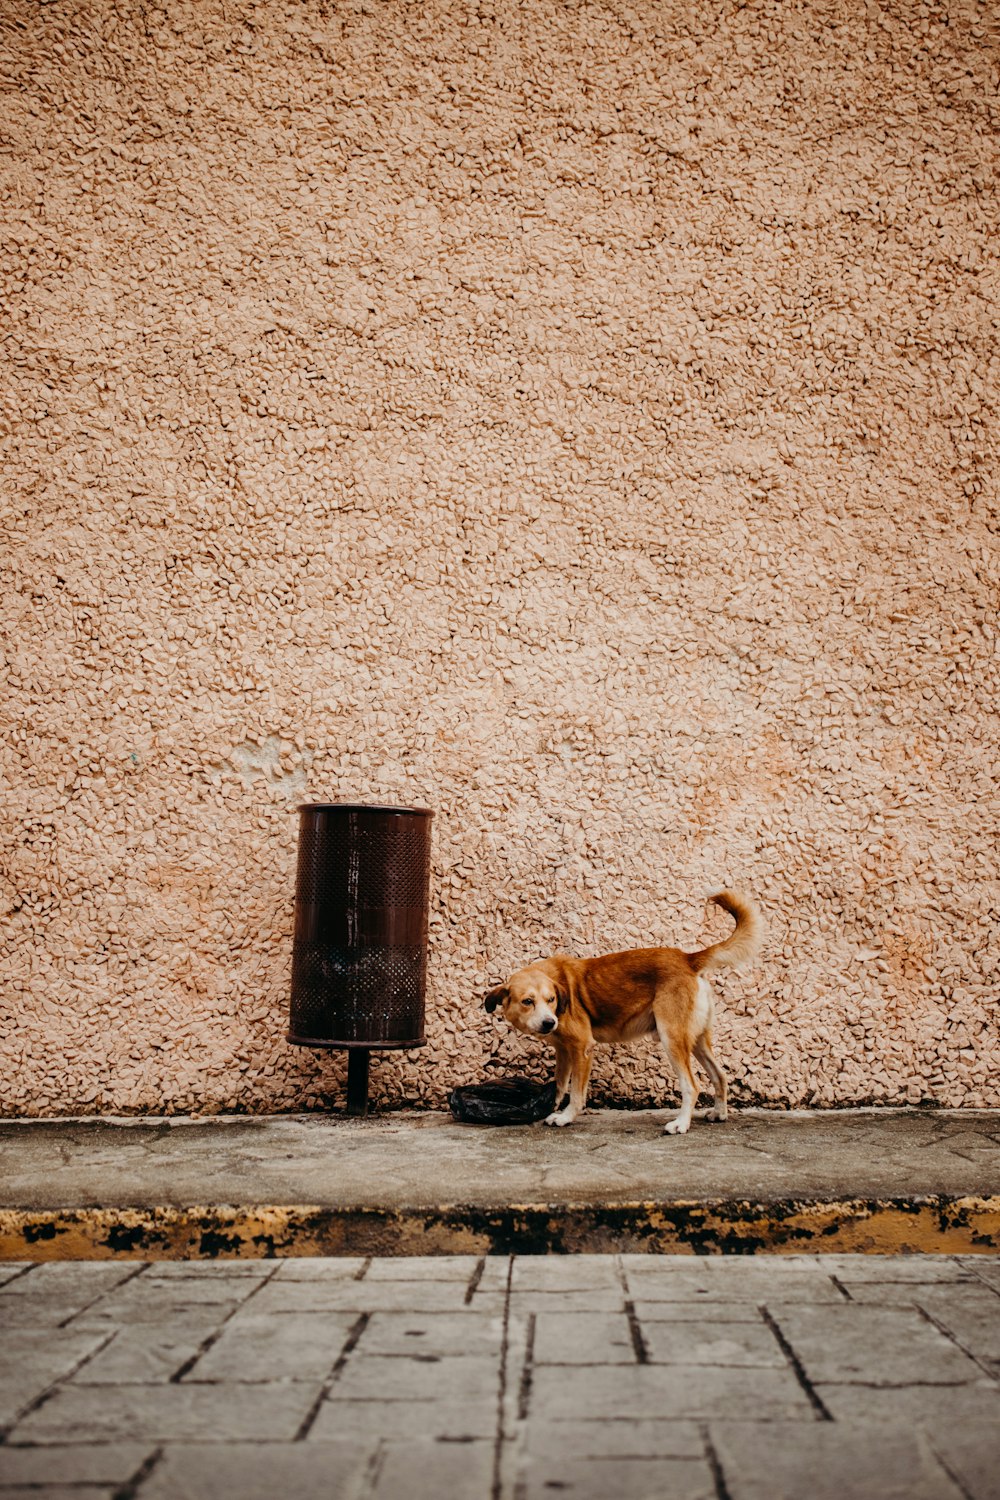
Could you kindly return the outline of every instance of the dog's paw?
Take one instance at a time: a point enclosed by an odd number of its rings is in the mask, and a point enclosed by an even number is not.
[[[571,1124],[575,1116],[564,1112],[554,1112],[544,1119],[543,1123],[548,1126],[563,1127]]]
[[[706,1121],[713,1122],[721,1122],[726,1120],[728,1116],[728,1112],[726,1108],[722,1107],[713,1107],[706,1112],[704,1117]]]
[[[673,1135],[687,1133],[690,1124],[683,1123],[680,1119],[676,1119],[665,1125],[663,1133],[669,1135]]]

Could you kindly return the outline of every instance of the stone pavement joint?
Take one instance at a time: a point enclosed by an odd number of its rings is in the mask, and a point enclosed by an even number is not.
[[[211,1494],[219,1500],[270,1500],[277,1492],[366,1500],[549,1500],[556,1490],[567,1499],[771,1500],[775,1494],[826,1500],[996,1500],[1000,1465],[1000,1264],[995,1257],[812,1255],[747,1258],[596,1254],[582,1257],[457,1258],[114,1264],[85,1262],[10,1265],[0,1287],[1,1498],[32,1494],[60,1500],[171,1500],[178,1494]]]
[[[300,1441],[308,1435],[314,1424],[324,1401],[330,1397],[333,1388],[369,1322],[371,1314],[363,1311],[354,1321],[348,1332],[342,1348],[333,1364],[328,1377],[320,1388],[312,1406],[304,1418],[295,1435],[296,1439]],[[295,1358],[298,1354],[298,1340],[296,1339],[292,1352]]]
[[[767,1308],[761,1308],[762,1317],[774,1336],[777,1343],[806,1395],[820,1419],[831,1420],[830,1414],[817,1392],[793,1346],[786,1337],[781,1327]]]

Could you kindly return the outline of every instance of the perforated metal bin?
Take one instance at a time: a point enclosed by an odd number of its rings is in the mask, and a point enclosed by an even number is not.
[[[367,1106],[369,1051],[423,1046],[431,819],[431,810],[346,804],[304,804],[300,807],[289,1041],[304,1046],[349,1049],[348,1111],[362,1114]]]

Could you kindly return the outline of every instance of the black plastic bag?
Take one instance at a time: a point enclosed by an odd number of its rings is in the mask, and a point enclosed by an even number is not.
[[[449,1106],[454,1118],[465,1123],[499,1125],[532,1124],[543,1119],[555,1109],[555,1083],[541,1084],[521,1076],[456,1087],[449,1096]]]

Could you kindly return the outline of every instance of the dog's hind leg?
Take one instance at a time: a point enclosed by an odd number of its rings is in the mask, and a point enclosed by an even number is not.
[[[707,1027],[695,1043],[694,1050],[697,1060],[710,1078],[714,1095],[713,1104],[704,1117],[709,1121],[724,1121],[727,1117],[727,1099],[728,1091],[727,1080],[712,1051],[711,1029]]]
[[[679,1083],[681,1094],[681,1110],[676,1118],[665,1125],[664,1134],[675,1134],[686,1133],[690,1127],[698,1091],[691,1069],[689,1056],[677,1049],[671,1048],[668,1054]]]
[[[676,980],[661,987],[653,1001],[653,1014],[660,1042],[677,1078],[681,1094],[681,1107],[679,1115],[664,1127],[665,1134],[680,1134],[689,1131],[698,1092],[691,1065],[694,1043],[710,1022],[711,991],[693,975],[687,980]]]
[[[691,1068],[691,1046],[686,1019],[678,1025],[676,1015],[668,1020],[667,1007],[654,1004],[654,1014],[659,1039],[678,1080],[681,1093],[681,1109],[679,1115],[664,1127],[664,1134],[684,1134],[689,1130],[698,1093],[698,1089]]]

